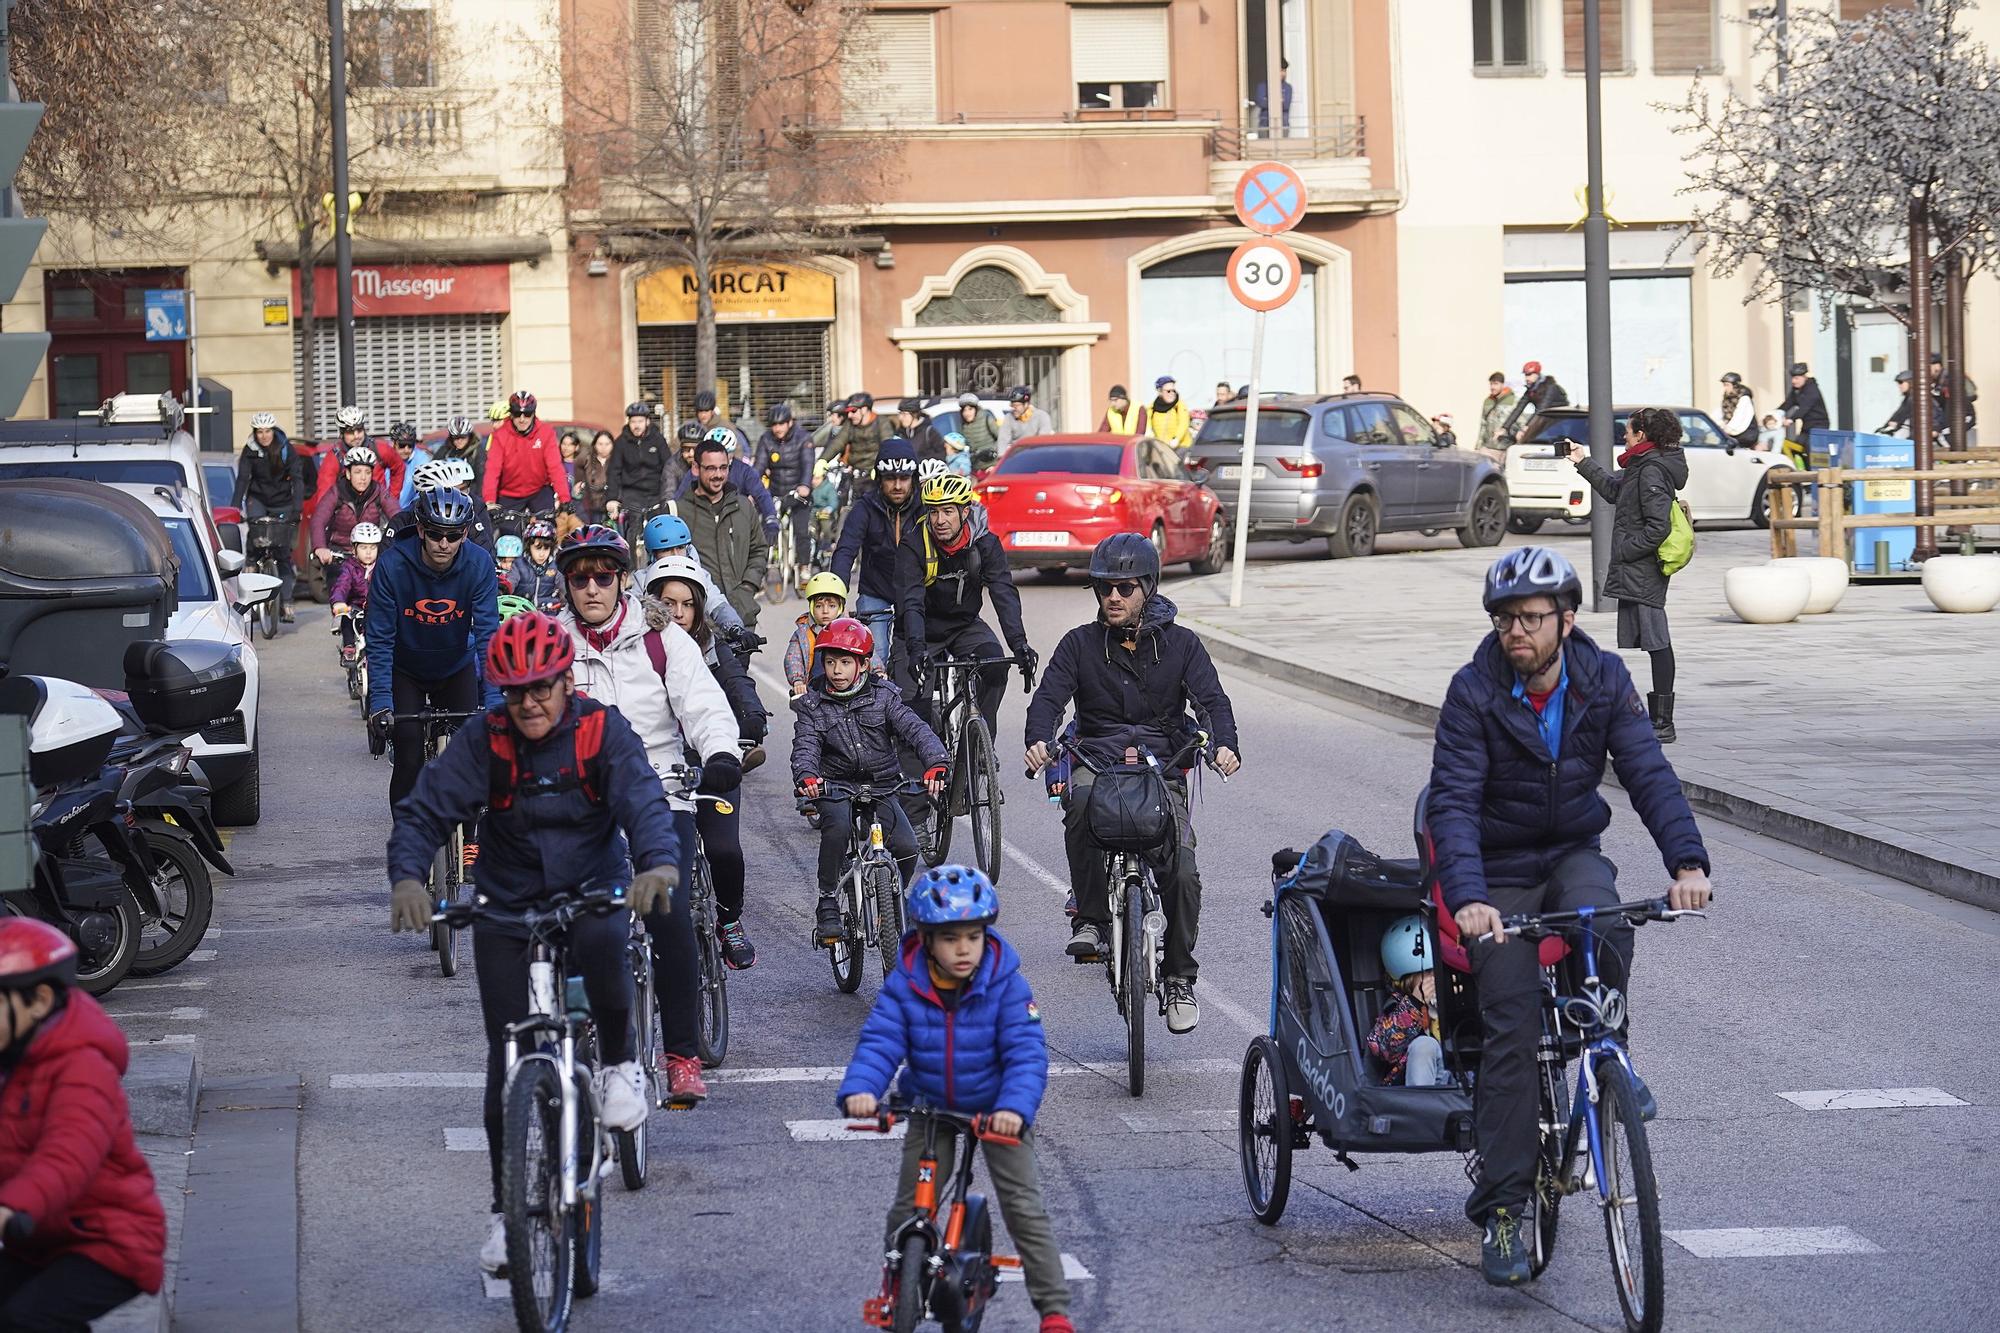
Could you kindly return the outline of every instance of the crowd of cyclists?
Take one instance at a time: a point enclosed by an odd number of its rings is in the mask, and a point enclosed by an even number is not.
[[[717,936],[730,968],[756,963],[743,918],[749,876],[740,824],[744,776],[764,764],[770,715],[745,660],[758,649],[755,562],[771,526],[811,507],[821,468],[843,468],[853,481],[824,570],[801,575],[807,604],[785,652],[792,725],[789,784],[819,838],[813,944],[824,948],[841,929],[834,886],[852,837],[846,793],[856,784],[901,783],[911,795],[883,811],[914,924],[840,1092],[844,1111],[868,1117],[899,1062],[948,1110],[980,1113],[1025,1147],[1046,1077],[1046,1053],[1020,956],[992,930],[1000,905],[992,875],[944,864],[912,884],[924,820],[949,819],[950,764],[927,684],[939,661],[979,659],[976,712],[994,728],[1010,669],[1034,686],[1021,733],[1027,769],[1061,774],[1071,887],[1069,957],[1097,956],[1110,923],[1101,852],[1083,815],[1106,771],[1149,761],[1166,764],[1172,831],[1148,852],[1166,917],[1164,1010],[1171,1033],[1194,1031],[1201,884],[1182,756],[1197,738],[1225,777],[1243,762],[1233,707],[1205,647],[1161,592],[1158,553],[1139,533],[1106,537],[1089,561],[1096,615],[1062,635],[1041,673],[1006,562],[947,438],[920,446],[858,396],[816,447],[782,403],[755,451],[702,394],[670,453],[657,417],[637,403],[606,457],[601,513],[579,516],[559,441],[523,391],[485,442],[461,416],[423,458],[412,427],[373,443],[353,408],[317,477],[268,413],[254,418],[237,485],[257,514],[295,521],[314,493],[310,547],[345,623],[344,652],[366,655],[369,735],[394,747],[387,860],[392,930],[425,930],[440,907],[426,876],[458,829],[481,897],[505,909],[536,908],[565,895],[618,888],[629,908],[576,919],[568,944],[601,1042],[594,1094],[611,1130],[642,1125],[655,1077],[668,1104],[691,1108],[708,1096],[696,1039],[697,940],[683,890],[700,855],[714,886]],[[1598,848],[1610,814],[1598,788],[1610,763],[1662,853],[1674,910],[1707,905],[1709,856],[1624,665],[1575,626],[1582,582],[1559,553],[1524,546],[1489,569],[1482,602],[1493,626],[1443,702],[1426,811],[1445,922],[1465,942],[1484,1026],[1470,1218],[1483,1229],[1482,1272],[1499,1286],[1529,1280],[1525,1215],[1535,1158],[1536,948],[1510,939],[1503,915],[1616,903],[1615,870]],[[129,1123],[26,1101],[0,1132],[0,1229],[64,1215],[108,1238],[82,1247],[56,1223],[0,1260],[0,1305],[87,1318],[158,1282],[156,1215],[129,1198]],[[103,1076],[112,1059],[101,1009],[75,989],[75,947],[34,922],[0,922],[0,1083]],[[481,1265],[491,1273],[508,1263],[501,1197],[503,1044],[531,1006],[528,936],[480,919],[472,944],[488,1052],[485,1111],[494,1199]],[[1045,1333],[1072,1328],[1031,1156],[993,1164]],[[125,1175],[46,1179],[23,1167],[35,1142],[89,1133]],[[631,1035],[635,977],[625,958],[635,916],[649,939],[660,1039],[653,1071]],[[1606,930],[1605,980],[1622,988],[1633,955],[1630,928]],[[426,763],[432,714],[464,721],[451,743]],[[908,1213],[916,1156],[908,1156],[890,1233]]]

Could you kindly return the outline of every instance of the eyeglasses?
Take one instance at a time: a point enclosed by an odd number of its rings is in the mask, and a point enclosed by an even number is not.
[[[569,587],[574,590],[581,590],[587,587],[608,588],[616,586],[621,576],[617,571],[605,571],[592,573],[580,572],[568,574],[567,579]]]
[[[517,705],[529,699],[539,702],[548,700],[560,682],[561,677],[553,677],[524,686],[512,686],[503,688],[502,693],[506,702]]]
[[[1093,581],[1093,590],[1099,598],[1104,598],[1115,592],[1119,597],[1129,599],[1139,591],[1142,585],[1134,580],[1112,581]]]
[[[460,544],[466,539],[466,532],[462,529],[447,530],[423,525],[421,532],[424,540],[444,544]]]
[[[1504,634],[1508,632],[1510,625],[1518,624],[1523,631],[1530,634],[1536,633],[1548,619],[1559,613],[1553,612],[1524,612],[1520,613],[1493,613],[1490,618],[1495,631]]]

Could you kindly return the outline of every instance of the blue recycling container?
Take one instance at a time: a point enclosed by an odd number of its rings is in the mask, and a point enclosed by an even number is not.
[[[1915,468],[1914,441],[1860,432],[1822,432],[1844,439],[1827,441],[1830,450],[1837,449],[1841,467],[1854,470]],[[1877,543],[1888,543],[1888,565],[1891,570],[1908,571],[1916,542],[1916,527],[1859,528],[1850,533],[1849,565],[1858,573],[1874,572]],[[1915,481],[1891,480],[1879,482],[1855,482],[1848,485],[1847,509],[1850,514],[1914,514]],[[1815,431],[1815,444],[1821,433]]]

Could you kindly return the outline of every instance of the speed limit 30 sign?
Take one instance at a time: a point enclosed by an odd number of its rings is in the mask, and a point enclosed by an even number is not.
[[[1266,237],[1244,242],[1230,255],[1225,274],[1231,293],[1241,304],[1252,310],[1268,312],[1284,306],[1297,291],[1301,280],[1300,262],[1294,250],[1282,240]]]

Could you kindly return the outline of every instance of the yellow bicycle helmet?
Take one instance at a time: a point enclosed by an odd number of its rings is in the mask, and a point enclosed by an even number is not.
[[[946,505],[970,506],[975,502],[976,496],[971,484],[966,478],[957,474],[948,474],[926,480],[922,490],[922,502],[929,506]]]
[[[849,595],[847,585],[839,576],[829,572],[820,572],[807,581],[803,590],[804,599],[809,603],[815,598],[823,595],[838,597],[845,604]]]

